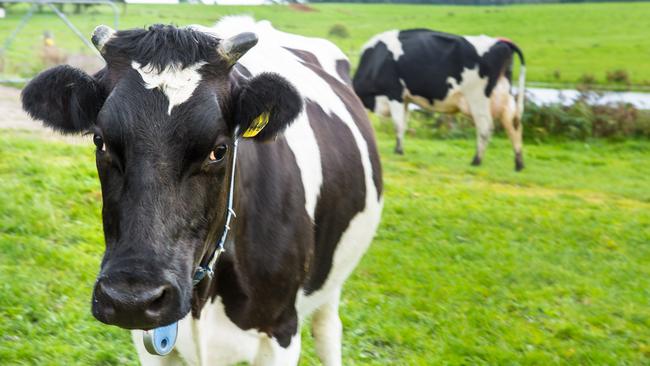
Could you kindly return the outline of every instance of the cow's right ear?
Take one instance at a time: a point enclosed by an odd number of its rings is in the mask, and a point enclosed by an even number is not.
[[[98,113],[105,101],[105,97],[98,82],[89,75],[78,69],[65,65],[52,68],[41,73],[29,82],[22,92],[21,96],[23,107],[34,119],[43,121],[46,126],[65,133],[78,133],[86,131],[94,124]]]

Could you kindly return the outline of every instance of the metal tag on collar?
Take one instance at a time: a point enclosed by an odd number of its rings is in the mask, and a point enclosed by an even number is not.
[[[210,268],[204,267],[198,267],[195,271],[193,277],[193,286],[195,286],[201,282],[205,277],[207,275],[212,278],[212,271]]]
[[[214,273],[212,269],[216,261],[221,253],[225,251],[225,249],[220,247],[216,249],[212,259],[208,264],[204,266],[200,266],[195,270],[192,281],[193,281],[193,286],[197,285],[207,276],[212,279]]]
[[[145,348],[150,354],[162,356],[169,354],[174,347],[176,341],[178,328],[178,322],[174,322],[174,323],[147,331],[143,331],[143,341]]]

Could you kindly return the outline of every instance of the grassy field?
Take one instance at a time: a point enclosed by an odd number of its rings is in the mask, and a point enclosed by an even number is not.
[[[574,84],[586,75],[592,75],[597,83],[606,83],[606,72],[621,69],[626,73],[633,84],[650,86],[650,38],[650,3],[602,3],[590,4],[524,5],[493,7],[458,6],[330,4],[314,5],[314,12],[300,12],[285,6],[241,7],[189,5],[130,5],[121,18],[120,28],[137,27],[159,22],[183,25],[195,23],[209,25],[223,15],[247,13],[262,19],[270,19],[279,29],[306,35],[330,38],[346,52],[356,65],[360,46],[374,34],[390,29],[424,27],[462,34],[486,34],[511,38],[521,46],[527,56],[529,81]],[[8,53],[6,73],[31,75],[41,69],[40,53],[43,30],[54,31],[57,43],[70,53],[87,52],[79,40],[51,13],[36,14],[30,25],[21,33],[15,46]],[[85,34],[89,34],[98,23],[112,24],[112,18],[108,9],[96,8],[82,15],[70,15],[71,19]],[[9,7],[8,18],[0,21],[0,42],[4,41],[27,8]],[[330,36],[329,31],[335,23],[343,25],[350,35],[346,38]]]
[[[526,146],[527,169],[519,174],[512,172],[512,155],[507,140],[496,138],[482,168],[469,167],[474,141],[462,139],[445,141],[408,137],[405,157],[392,155],[393,139],[386,125],[379,125],[379,141],[385,172],[385,210],[376,241],[345,288],[341,311],[344,327],[345,365],[640,365],[650,363],[650,235],[649,142],[604,143],[599,141]],[[27,133],[0,131],[0,365],[123,365],[136,363],[128,332],[95,322],[90,313],[90,294],[103,249],[100,218],[101,197],[93,161],[92,144],[73,146],[42,140]],[[313,345],[305,329],[302,365],[316,365]]]

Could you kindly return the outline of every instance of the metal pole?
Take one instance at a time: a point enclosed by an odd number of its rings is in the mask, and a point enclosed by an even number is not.
[[[18,26],[16,27],[5,41],[1,50],[0,51],[3,55],[5,50],[9,48],[11,44],[18,34],[25,26],[28,23],[37,7],[37,4],[33,3],[26,15],[22,18]]]
[[[93,53],[103,61],[104,60],[100,53],[88,39],[88,37],[82,34],[67,17],[64,13],[59,10],[54,4],[89,4],[106,5],[112,8],[113,14],[113,22],[115,30],[119,28],[119,17],[120,11],[114,2],[109,0],[0,0],[3,3],[31,3],[32,5],[26,14],[22,17],[20,22],[5,41],[0,49],[0,62],[4,59],[6,52],[11,46],[18,35],[31,19],[38,6],[47,5],[82,42],[93,51]],[[23,82],[28,79],[18,78],[0,78],[0,82]]]
[[[92,49],[95,54],[102,60],[104,59],[99,52],[94,46],[69,20],[57,7],[53,4],[49,2],[45,2],[59,17],[78,37],[85,45]]]

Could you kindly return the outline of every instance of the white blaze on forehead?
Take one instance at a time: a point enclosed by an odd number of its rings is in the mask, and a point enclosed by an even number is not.
[[[187,101],[192,95],[201,80],[201,75],[198,70],[207,62],[198,62],[183,68],[178,65],[168,65],[164,70],[159,70],[151,65],[141,65],[134,60],[131,65],[141,76],[144,82],[145,88],[149,89],[160,88],[162,92],[166,95],[169,101],[168,114],[171,114],[173,107]]]
[[[463,36],[469,43],[473,45],[476,50],[478,55],[481,57],[490,50],[489,49],[499,40],[494,38],[483,35],[477,36]]]
[[[384,43],[389,51],[393,54],[393,59],[397,61],[400,56],[404,54],[403,50],[402,45],[399,39],[399,30],[392,30],[377,35],[370,39],[362,48],[361,54],[367,49],[376,46],[380,42]]]

